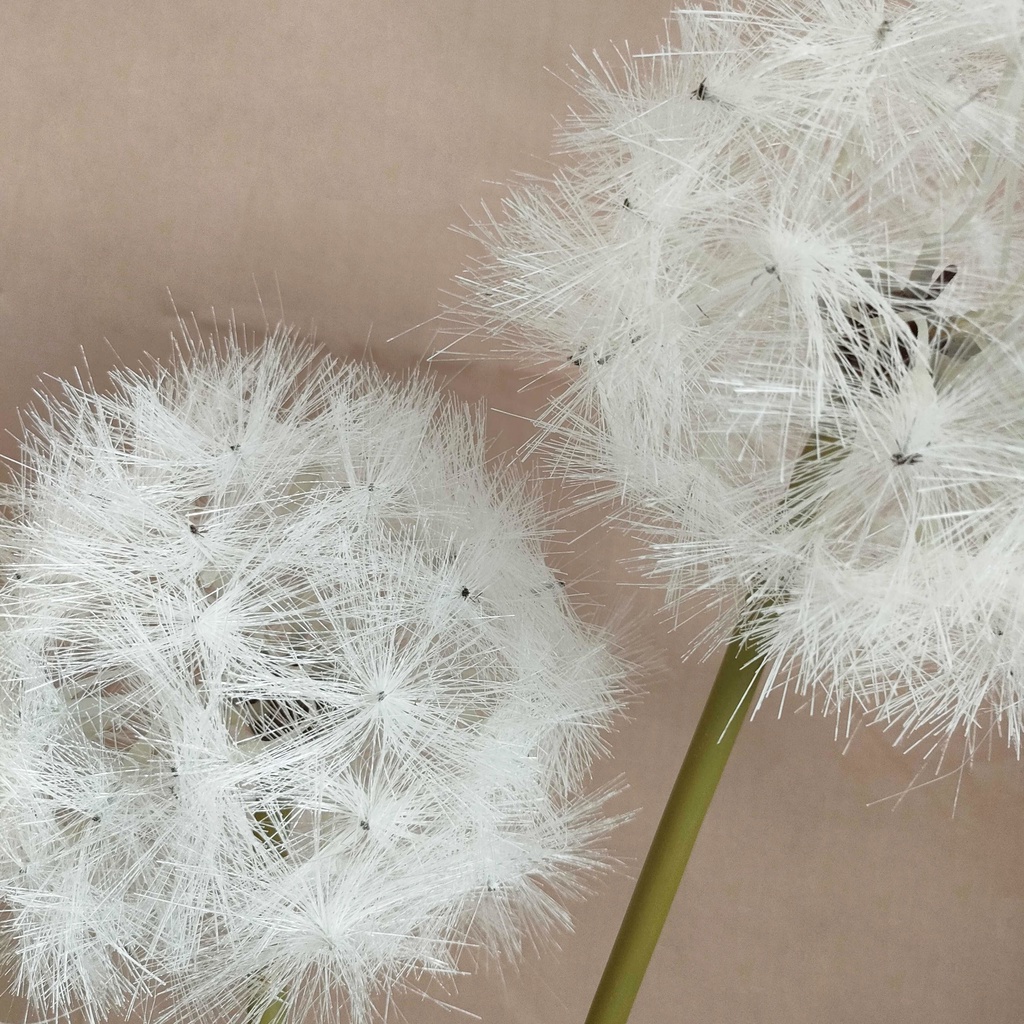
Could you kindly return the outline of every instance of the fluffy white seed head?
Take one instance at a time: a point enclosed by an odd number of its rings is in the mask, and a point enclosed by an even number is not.
[[[725,0],[709,9],[677,10],[671,43],[578,75],[586,106],[562,133],[571,164],[553,181],[514,189],[503,215],[477,225],[488,254],[466,279],[468,324],[569,380],[544,415],[540,442],[558,472],[591,485],[586,498],[626,497],[631,524],[653,532],[657,569],[669,574],[674,598],[704,590],[710,603],[762,608],[746,621],[768,657],[768,691],[792,688],[832,711],[864,709],[939,744],[961,730],[973,741],[995,719],[1018,751],[1024,722],[1020,650],[1024,637],[1019,590],[1024,491],[1022,207],[1024,68],[1020,5],[999,0],[769,0],[740,6]],[[733,628],[733,617],[709,637],[721,641]]]
[[[282,991],[295,1021],[310,1009],[365,1022],[376,1014],[374,999],[425,974],[456,972],[460,947],[507,954],[568,918],[555,897],[578,893],[607,823],[599,811],[604,798],[580,794],[621,694],[622,672],[601,637],[579,625],[542,557],[536,507],[513,477],[485,473],[480,425],[417,381],[398,386],[364,365],[336,365],[281,329],[259,346],[188,339],[172,363],[114,372],[109,390],[63,383],[27,419],[27,436],[3,497],[0,692],[0,879],[21,986],[42,1011],[58,1018],[79,1006],[91,1023],[161,992],[167,1022],[200,1021],[222,1011],[258,1017]]]

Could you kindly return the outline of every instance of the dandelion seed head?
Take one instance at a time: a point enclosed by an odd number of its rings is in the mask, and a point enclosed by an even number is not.
[[[478,227],[486,253],[477,272],[466,275],[467,304],[452,313],[462,327],[500,336],[523,358],[560,354],[572,375],[540,418],[537,448],[589,503],[613,497],[625,504],[621,519],[652,541],[647,567],[669,583],[670,606],[703,594],[709,608],[761,608],[746,620],[767,661],[764,695],[795,690],[841,720],[853,711],[879,717],[898,739],[927,751],[963,733],[970,748],[995,720],[1017,750],[1021,729],[1019,574],[1024,425],[1021,421],[1021,135],[1020,4],[1003,2],[774,2],[739,8],[730,3],[676,12],[671,41],[577,74],[586,107],[567,122],[559,144],[572,158],[555,182],[517,187],[503,214]],[[733,628],[728,622],[709,638],[724,640]]]
[[[552,886],[570,896],[579,886],[556,876],[597,867],[601,830],[594,800],[582,795],[591,762],[618,704],[623,670],[601,637],[573,618],[542,558],[536,504],[513,478],[485,474],[480,425],[415,379],[400,386],[370,368],[323,360],[289,331],[279,330],[258,346],[183,336],[174,361],[113,372],[108,390],[61,382],[26,418],[29,428],[3,496],[2,551],[3,680],[0,797],[7,825],[0,843],[0,872],[22,989],[34,1004],[57,1016],[78,1005],[93,1022],[160,991],[167,997],[166,1022],[263,1009],[285,989],[292,1018],[329,1009],[368,1022],[376,1002],[427,972],[454,973],[459,949],[475,943],[480,955],[515,953],[519,928],[536,938],[568,920],[535,894]],[[501,927],[475,927],[483,874],[507,887]],[[497,878],[497,850],[515,851],[515,866]]]

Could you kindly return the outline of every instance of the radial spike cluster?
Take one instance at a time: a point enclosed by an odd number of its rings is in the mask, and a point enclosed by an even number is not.
[[[110,388],[60,382],[26,418],[26,438],[3,498],[0,690],[0,892],[9,910],[4,924],[22,989],[42,1013],[61,1020],[76,1007],[94,1024],[158,994],[163,1021],[184,1024],[227,1014],[257,1022],[283,993],[288,1020],[374,1020],[382,998],[426,975],[456,973],[461,949],[514,954],[522,941],[568,923],[562,900],[579,893],[601,858],[605,794],[583,795],[588,770],[623,694],[623,669],[601,636],[577,622],[543,557],[537,508],[520,482],[485,471],[481,427],[471,415],[415,381],[400,386],[365,365],[337,365],[281,329],[256,347],[235,339],[185,340],[172,363],[114,371]]]
[[[508,350],[568,380],[544,416],[541,442],[557,471],[588,483],[587,498],[625,497],[633,524],[651,532],[658,571],[669,573],[675,602],[700,591],[734,609],[709,640],[725,640],[741,607],[761,609],[742,621],[767,658],[769,691],[792,689],[832,712],[868,711],[929,748],[965,731],[970,745],[995,724],[1019,752],[1024,716],[1024,306],[1022,190],[1024,75],[1021,4],[1000,0],[723,0],[704,9],[678,10],[671,43],[577,75],[585,105],[562,133],[568,166],[551,181],[515,187],[501,212],[475,226],[487,254],[464,278],[467,300],[455,313],[457,327],[504,339]],[[817,468],[789,486],[801,451]]]

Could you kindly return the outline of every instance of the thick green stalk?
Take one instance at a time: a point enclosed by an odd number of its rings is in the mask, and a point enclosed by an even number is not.
[[[728,646],[641,872],[585,1024],[625,1024],[683,876],[690,854],[738,733],[752,701],[763,662],[754,642],[744,638],[748,626],[768,610],[765,601],[755,602],[736,630],[736,638]],[[839,439],[821,431],[808,438],[796,462],[783,504],[791,528],[816,514],[815,494],[821,477],[830,472],[845,452]]]
[[[260,1018],[259,1024],[284,1024],[287,1014],[287,1007],[282,994],[275,998],[266,1009]]]
[[[728,647],[658,827],[588,1015],[585,1024],[625,1024],[666,919],[706,813],[752,699],[762,662],[751,642],[737,638]]]
[[[282,838],[275,816],[265,811],[257,811],[254,816],[256,827],[253,832],[259,840],[277,851],[282,858],[287,857],[287,849]],[[286,1001],[286,990],[282,990],[274,998],[260,1016],[258,1024],[284,1024],[288,1015],[288,1009]],[[280,823],[282,827],[292,813],[291,808],[283,808],[280,813]],[[250,1018],[254,1016],[254,1007],[258,1000],[253,999],[250,1006]]]

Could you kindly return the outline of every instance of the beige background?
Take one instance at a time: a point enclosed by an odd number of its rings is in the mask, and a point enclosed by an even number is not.
[[[168,353],[175,306],[207,327],[230,312],[255,329],[284,315],[341,356],[371,352],[392,368],[409,366],[431,348],[440,292],[473,251],[470,242],[451,230],[517,170],[543,170],[555,117],[563,114],[571,93],[552,73],[568,66],[572,50],[612,52],[610,41],[650,47],[662,28],[662,0],[440,0],[400,3],[384,0],[5,0],[0,6],[0,261],[1,426],[11,429],[39,374],[67,375],[85,354],[97,378],[116,358]],[[877,729],[860,733],[845,756],[828,723],[787,709],[778,722],[772,709],[744,728],[635,1011],[633,1024],[768,1022],[1016,1024],[1024,1020],[1023,770],[1004,750],[962,778],[955,815],[956,777],[914,790],[897,806],[879,801],[910,786],[920,762],[893,750]],[[680,666],[694,629],[671,630],[657,615],[658,593],[635,595],[630,627],[651,653],[642,699],[617,734],[603,777],[623,773],[633,788],[624,804],[643,809],[614,841],[625,868],[577,910],[577,933],[515,971],[466,977],[451,1000],[489,1023],[558,1024],[582,1021],[629,891],[709,683],[713,664]],[[610,556],[629,549],[625,539],[598,531],[578,555],[561,559],[584,614],[605,622],[629,575]],[[498,362],[466,360],[452,386],[503,410],[528,412],[544,394],[518,391],[520,375]],[[401,1000],[393,1018],[421,1024],[467,1019],[412,996]],[[494,412],[489,423],[500,447],[525,438],[521,423]],[[21,1020],[13,1003],[0,1014]]]

